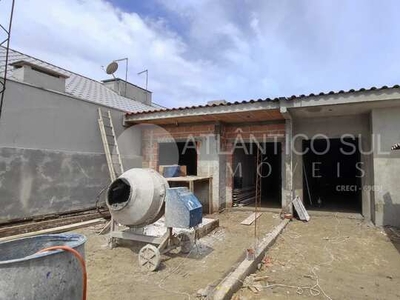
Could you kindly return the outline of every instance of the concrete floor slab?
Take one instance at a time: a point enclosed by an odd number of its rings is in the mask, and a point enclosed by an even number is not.
[[[86,257],[88,272],[88,299],[139,299],[161,299],[174,300],[195,298],[198,290],[207,286],[215,286],[241,262],[245,255],[245,250],[254,243],[254,226],[244,226],[239,223],[251,214],[250,212],[241,212],[225,211],[215,216],[220,220],[220,227],[198,241],[197,246],[188,256],[175,253],[165,254],[159,272],[144,273],[140,270],[137,259],[137,253],[144,244],[126,245],[110,250],[107,246],[107,236],[100,236],[96,233],[101,230],[101,226],[97,228],[93,227],[77,230],[87,236],[88,240],[86,246]],[[263,236],[281,222],[277,214],[264,213],[258,220],[260,236]]]
[[[243,299],[249,300],[256,299],[386,299],[392,300],[400,299],[400,238],[393,234],[388,235],[392,230],[372,226],[368,223],[361,220],[341,218],[333,216],[318,217],[314,215],[308,223],[297,221],[291,222],[267,253],[268,264],[253,275],[261,278],[268,275],[268,279],[257,283],[260,289],[259,293],[253,293],[248,287],[244,287],[232,298],[236,300]]]

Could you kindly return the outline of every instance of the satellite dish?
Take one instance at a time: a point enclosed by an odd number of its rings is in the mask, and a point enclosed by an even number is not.
[[[111,74],[111,75],[115,73],[117,71],[118,67],[118,63],[114,61],[112,62],[107,66],[106,71],[107,74]]]

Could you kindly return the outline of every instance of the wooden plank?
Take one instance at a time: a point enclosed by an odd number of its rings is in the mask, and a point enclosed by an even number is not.
[[[52,228],[42,230],[38,231],[21,234],[6,237],[0,238],[0,242],[12,240],[20,238],[29,237],[42,234],[46,234],[59,233],[65,232],[85,227],[102,223],[106,220],[102,218],[98,218],[98,219],[91,220],[63,226]]]
[[[310,217],[303,204],[299,197],[297,197],[293,200],[293,204],[296,211],[300,219],[301,220],[305,221],[309,221],[310,219]]]
[[[189,183],[189,187],[190,193],[191,191],[194,195],[194,183],[195,182],[191,181]]]
[[[126,240],[138,241],[148,243],[155,244],[159,244],[163,241],[163,237],[146,235],[138,234],[131,232],[129,230],[121,231],[114,231],[110,232],[110,236],[116,238],[118,238]]]
[[[261,212],[257,212],[257,215],[256,213],[252,213],[251,215],[241,222],[241,225],[250,225],[258,218],[263,214]]]
[[[191,176],[181,176],[179,177],[168,177],[165,179],[169,182],[184,182],[197,181],[208,180],[211,178],[208,176],[209,177]]]
[[[85,221],[101,218],[105,216],[108,217],[110,215],[108,211],[101,214],[96,211],[92,211],[89,213],[82,213],[78,215],[72,215],[70,216],[66,215],[53,219],[41,221],[37,221],[27,222],[21,224],[4,226],[0,227],[0,238],[7,236],[22,234],[46,229],[58,227]]]
[[[242,200],[239,202],[234,203],[238,205],[245,206],[251,204],[253,204],[255,201],[255,195],[254,197],[243,200]]]

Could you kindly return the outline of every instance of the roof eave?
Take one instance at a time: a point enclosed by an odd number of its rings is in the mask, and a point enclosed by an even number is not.
[[[146,121],[147,122],[155,120],[161,120],[172,119],[195,116],[204,115],[213,115],[234,113],[248,111],[250,112],[253,111],[273,109],[279,109],[279,101],[256,101],[252,102],[237,104],[227,104],[221,105],[200,107],[187,109],[165,110],[149,112],[143,112],[136,114],[129,114],[129,113],[124,116],[124,124],[135,124]]]

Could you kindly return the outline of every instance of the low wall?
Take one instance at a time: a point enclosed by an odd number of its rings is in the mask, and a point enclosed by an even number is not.
[[[109,181],[108,171],[103,153],[83,153],[65,152],[34,149],[0,148],[0,193],[2,200],[2,212],[0,216],[0,224],[11,220],[65,212],[95,207],[96,196],[99,192]]]

